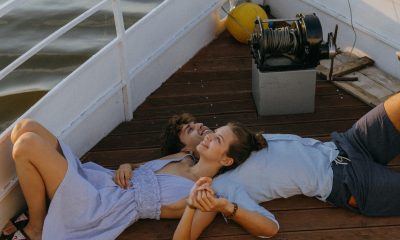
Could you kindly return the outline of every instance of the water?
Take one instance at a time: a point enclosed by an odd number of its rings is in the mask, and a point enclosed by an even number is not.
[[[0,82],[0,132],[7,128],[12,122],[27,110],[61,80],[114,38],[116,36],[111,4],[104,9],[83,22],[41,51]],[[92,0],[71,0],[67,1],[57,0],[34,0],[26,2],[0,19],[0,69],[2,69],[26,51],[68,22],[99,2]],[[162,2],[162,0],[121,0],[126,30],[146,14]],[[7,0],[0,0],[1,5]]]

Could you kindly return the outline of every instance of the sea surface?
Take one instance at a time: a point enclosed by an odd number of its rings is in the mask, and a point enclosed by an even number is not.
[[[5,78],[0,81],[0,133],[6,128],[70,73],[113,39],[116,34],[111,3],[109,5],[68,32],[45,48]],[[0,18],[0,70],[5,67],[29,49],[55,31],[99,2],[92,0],[26,0],[19,6],[4,16]],[[162,0],[121,0],[123,11],[125,27],[127,29],[162,2]],[[0,7],[7,1],[0,0]]]

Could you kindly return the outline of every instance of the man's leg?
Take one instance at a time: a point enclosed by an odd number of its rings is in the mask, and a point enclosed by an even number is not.
[[[378,163],[370,161],[360,166],[364,171],[363,179],[357,179],[362,182],[358,187],[362,186],[363,190],[363,196],[360,200],[358,206],[361,213],[368,216],[400,216],[400,173]]]
[[[397,130],[400,132],[400,93],[398,93],[388,99],[384,102],[384,107],[389,118]]]
[[[13,156],[16,166],[16,170],[23,193],[28,206],[30,218],[28,225],[23,229],[31,239],[40,239],[44,221],[47,210],[46,207],[46,195],[52,199],[58,187],[62,181],[67,171],[67,162],[55,147],[55,138],[45,138],[34,132],[24,132],[18,136],[13,147]]]
[[[385,165],[400,154],[400,94],[397,94],[392,97],[373,109],[356,122],[352,129],[351,129],[344,134],[352,144],[355,149],[358,149],[366,154],[365,156],[370,155],[373,160],[381,164]]]

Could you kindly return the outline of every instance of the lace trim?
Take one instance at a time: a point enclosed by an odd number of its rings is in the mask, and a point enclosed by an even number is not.
[[[138,209],[139,218],[143,218],[160,219],[161,209],[160,187],[158,183],[157,178],[155,174],[150,167],[144,165],[134,171],[133,178],[133,187],[135,190],[135,197],[138,205]]]

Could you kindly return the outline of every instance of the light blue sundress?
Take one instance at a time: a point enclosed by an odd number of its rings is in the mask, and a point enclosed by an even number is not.
[[[115,239],[121,232],[140,218],[159,219],[161,206],[175,202],[187,196],[194,182],[184,177],[167,174],[159,174],[155,172],[172,161],[178,161],[184,158],[165,160],[157,160],[151,161],[134,170],[132,181],[133,187],[129,189],[123,189],[113,182],[114,171],[91,162],[82,164],[69,147],[60,141],[61,148],[68,163],[68,169],[50,204],[44,224],[43,235],[43,240],[66,239],[91,239],[95,240],[106,239]]]

